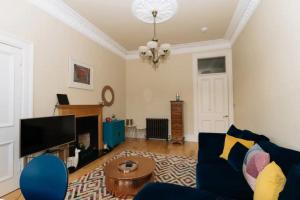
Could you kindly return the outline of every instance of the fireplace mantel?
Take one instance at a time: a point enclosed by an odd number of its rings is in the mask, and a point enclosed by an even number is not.
[[[58,113],[60,115],[75,115],[75,117],[83,117],[94,116],[98,116],[98,150],[103,150],[104,146],[103,145],[103,141],[102,120],[103,122],[102,111],[103,105],[57,105]]]

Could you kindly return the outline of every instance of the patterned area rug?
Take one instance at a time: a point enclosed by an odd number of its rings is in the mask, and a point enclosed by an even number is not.
[[[171,183],[185,186],[194,187],[196,186],[195,176],[196,166],[196,161],[190,158],[180,156],[172,155],[168,155],[158,154],[147,152],[124,151],[116,155],[111,159],[115,159],[124,156],[142,156],[151,158],[155,160],[156,164],[156,168],[154,172],[155,178],[155,182]],[[66,200],[117,200],[119,199],[114,197],[106,190],[105,183],[105,178],[103,170],[103,165],[99,167],[79,179],[69,184],[68,192],[66,196]]]

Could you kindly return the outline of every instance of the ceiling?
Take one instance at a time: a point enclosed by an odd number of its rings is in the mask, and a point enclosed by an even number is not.
[[[178,10],[175,16],[168,21],[158,25],[158,37],[161,42],[167,42],[173,44],[180,44],[198,42],[218,39],[223,38],[230,23],[239,0],[177,0],[178,4]],[[132,50],[136,50],[139,46],[144,44],[152,38],[153,32],[153,25],[144,23],[139,20],[132,14],[131,7],[133,0],[64,0],[67,4],[82,16],[87,19],[114,40],[129,51]],[[202,27],[208,27],[208,31],[204,33],[201,30]]]

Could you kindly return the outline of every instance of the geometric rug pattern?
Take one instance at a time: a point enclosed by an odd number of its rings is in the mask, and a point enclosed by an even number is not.
[[[149,152],[129,151],[124,151],[111,158],[114,159],[125,156],[141,156],[148,157],[154,159],[156,163],[156,167],[154,173],[154,181],[157,182],[171,183],[181,185],[183,186],[196,187],[195,175],[196,167],[196,160],[189,158],[181,156],[173,155],[166,155],[153,153]],[[105,164],[102,166],[100,166],[94,170],[69,184],[68,191],[65,200],[117,200],[120,198],[113,197],[106,189],[105,182],[105,178],[103,170]]]

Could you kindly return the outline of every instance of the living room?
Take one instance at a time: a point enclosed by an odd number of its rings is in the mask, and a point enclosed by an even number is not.
[[[299,64],[300,2],[296,0],[287,1],[273,0],[230,0],[226,1],[210,0],[189,1],[177,0],[112,0],[108,1],[52,0],[2,0],[0,6],[0,92],[0,199],[132,199],[253,199],[257,200],[282,199],[300,199],[297,183],[300,179],[299,120],[297,116],[300,110]],[[74,133],[68,141],[53,140],[58,134],[43,139],[52,143],[45,146],[30,135],[31,130],[22,127],[27,123],[39,123],[42,129],[58,128],[62,133]],[[49,159],[61,164],[61,173],[45,168],[36,180],[28,171],[41,159]],[[91,145],[97,152],[94,158],[78,161],[78,156]],[[113,140],[110,131],[117,125],[119,140]],[[25,141],[34,145],[35,150],[22,148]],[[73,124],[62,130],[60,124],[64,120]],[[90,118],[91,122],[77,121],[81,117]],[[88,128],[78,133],[79,123]],[[95,125],[95,130],[90,131],[90,123]],[[112,167],[122,161],[120,168]],[[274,177],[269,182],[263,177]]]

